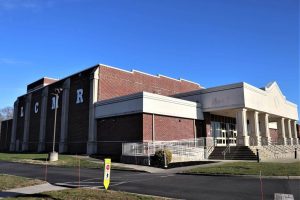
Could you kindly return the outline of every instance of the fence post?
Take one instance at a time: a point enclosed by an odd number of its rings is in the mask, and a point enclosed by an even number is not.
[[[297,158],[297,148],[295,148],[295,153],[294,151],[295,157],[296,160]]]
[[[46,158],[45,162],[46,160],[45,167],[45,181],[47,181],[47,175],[48,171],[47,166],[48,165],[47,158]]]
[[[149,142],[148,141],[147,146],[148,160],[148,164],[150,167],[151,163],[150,158],[149,146]]]
[[[137,164],[137,160],[136,153],[137,153],[136,150],[137,152],[136,147],[134,144],[134,150],[135,162],[136,166]]]
[[[259,155],[259,151],[260,150],[256,149],[257,155],[257,161],[259,164],[260,160]]]
[[[164,160],[165,166],[163,167],[167,168],[168,166],[167,165],[166,152],[164,149]]]

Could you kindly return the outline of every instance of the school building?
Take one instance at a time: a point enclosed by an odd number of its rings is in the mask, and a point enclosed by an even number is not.
[[[45,77],[27,85],[27,93],[17,98],[14,104],[14,119],[2,122],[0,140],[0,151],[23,152],[51,152],[55,134],[55,150],[61,153],[82,154],[121,155],[123,143],[141,143],[170,142],[203,138],[212,141],[215,147],[238,146],[265,146],[272,145],[291,146],[295,147],[299,145],[299,128],[297,124],[298,116],[297,105],[287,100],[275,81],[262,88],[258,88],[244,82],[209,88],[205,88],[198,84],[184,79],[176,79],[160,75],[153,75],[134,70],[128,71],[105,65],[99,64],[59,80]]]

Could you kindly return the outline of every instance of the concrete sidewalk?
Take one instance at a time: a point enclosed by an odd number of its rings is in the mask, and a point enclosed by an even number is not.
[[[142,171],[150,173],[159,173],[173,174],[182,172],[188,170],[198,167],[208,167],[215,166],[223,164],[224,163],[220,161],[216,161],[213,163],[207,163],[195,165],[185,166],[173,168],[167,169],[160,168],[148,166],[137,165],[131,164],[118,163],[114,163],[111,165],[116,166],[128,168],[139,171]],[[227,162],[231,162],[229,161],[224,161]]]
[[[128,164],[116,162],[112,162],[112,165],[117,167],[126,168],[130,169],[134,171],[141,171],[150,173],[154,173],[162,174],[160,173],[170,174],[174,174],[200,167],[211,167],[221,165],[225,163],[236,162],[258,162],[255,160],[203,160],[203,163],[195,165],[184,166],[175,168],[165,169],[149,166],[130,164]],[[299,159],[286,158],[283,158],[279,159],[264,159],[259,162],[265,162],[265,163],[269,162],[280,163],[291,163],[299,161]],[[88,156],[81,156],[81,159],[85,159],[96,163],[103,163],[103,160],[92,158]],[[207,163],[208,161],[213,163]]]
[[[0,192],[0,199],[11,197],[15,197],[21,195],[34,194],[51,191],[55,191],[67,189],[69,188],[65,187],[55,186],[48,183],[43,183],[45,184],[36,185],[27,187],[12,189]]]

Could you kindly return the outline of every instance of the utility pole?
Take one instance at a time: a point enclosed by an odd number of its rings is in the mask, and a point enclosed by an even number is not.
[[[58,152],[55,152],[55,145],[56,131],[57,121],[57,117],[58,101],[59,95],[62,91],[64,89],[60,88],[55,88],[54,93],[50,93],[55,96],[55,104],[54,102],[55,107],[53,108],[55,108],[54,119],[54,124],[53,129],[54,127],[53,134],[53,141],[52,152],[49,153],[49,157],[48,160],[51,161],[57,161],[58,159]]]

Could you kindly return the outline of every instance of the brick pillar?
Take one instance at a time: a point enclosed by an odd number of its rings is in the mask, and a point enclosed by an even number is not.
[[[205,132],[203,137],[205,137],[204,140],[205,138],[205,143],[206,145],[210,144],[213,145],[214,141],[214,140],[211,129],[211,114],[206,112],[204,114],[204,130]]]
[[[99,67],[91,74],[90,87],[89,107],[89,130],[88,137],[87,150],[87,154],[93,154],[97,152],[97,122],[95,118],[95,110],[94,105],[98,100],[98,87],[99,79]]]
[[[62,105],[61,118],[61,132],[59,144],[59,153],[63,153],[67,152],[67,147],[68,129],[68,120],[69,102],[69,98],[70,82],[70,78],[66,80],[65,81],[63,84]]]
[[[42,96],[41,111],[40,123],[39,132],[39,137],[38,152],[44,152],[45,150],[45,139],[46,127],[47,109],[48,90],[48,87],[45,87],[42,92]]]
[[[31,103],[31,99],[32,95],[31,93],[27,95],[26,100],[25,114],[24,125],[23,144],[22,142],[22,151],[28,151],[29,132],[30,117]]]
[[[12,132],[11,136],[10,143],[9,151],[15,151],[16,149],[16,135],[17,127],[18,111],[18,106],[19,102],[17,99],[14,104],[13,122],[12,128]]]
[[[152,114],[152,142],[155,142],[155,114]]]

